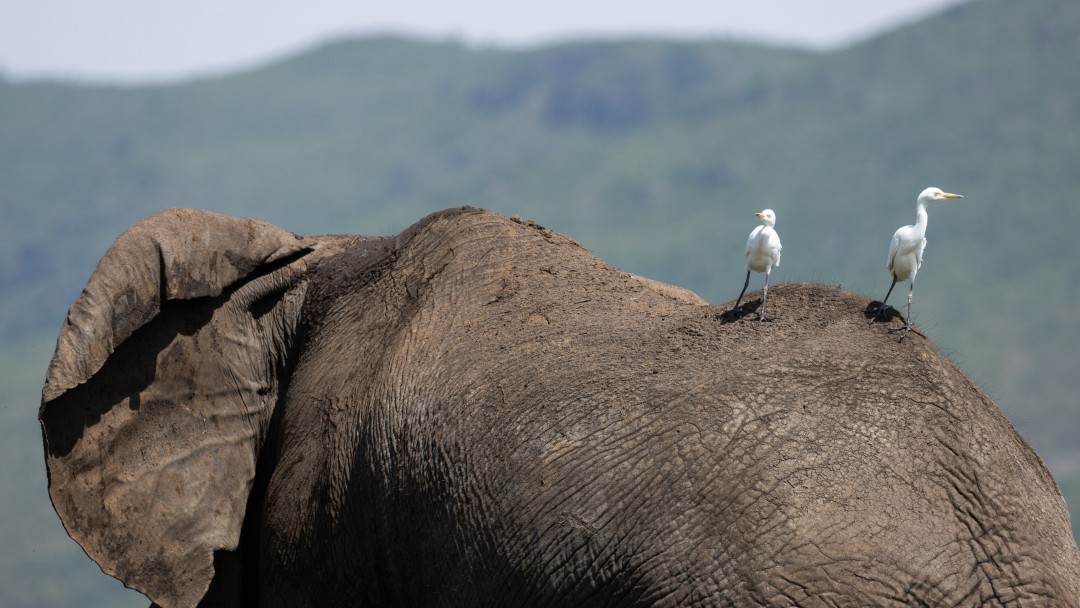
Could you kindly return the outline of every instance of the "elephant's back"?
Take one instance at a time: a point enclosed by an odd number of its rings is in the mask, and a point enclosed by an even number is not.
[[[866,299],[835,288],[800,283],[771,289],[772,322],[717,323],[721,308],[642,300],[583,311],[522,315],[511,322],[543,328],[529,341],[503,344],[493,335],[490,365],[474,364],[499,382],[472,411],[485,428],[500,428],[492,448],[493,486],[517,491],[501,498],[506,506],[528,504],[542,545],[559,549],[544,557],[586,569],[596,561],[623,563],[625,576],[645,576],[657,555],[692,564],[675,580],[654,572],[654,586],[687,603],[707,597],[766,604],[771,594],[827,593],[873,604],[880,596],[962,605],[967,593],[1032,599],[1052,597],[1065,604],[1077,596],[1078,560],[1065,506],[1045,466],[986,395],[922,336],[899,342],[883,326],[868,327],[861,314]],[[524,436],[515,429],[544,429]],[[578,488],[570,497],[560,489]]]
[[[874,606],[884,596],[914,602],[963,604],[962,592],[1013,588],[1020,597],[1074,598],[1080,569],[1063,502],[1044,466],[986,395],[919,335],[898,343],[883,325],[868,326],[861,314],[866,299],[827,285],[795,284],[770,288],[770,322],[718,323],[719,308],[610,267],[570,239],[535,225],[471,210],[436,216],[398,238],[380,270],[350,294],[328,289],[326,333],[311,336],[311,366],[299,366],[291,394],[309,395],[347,385],[346,395],[330,394],[308,416],[330,445],[359,446],[347,483],[380,488],[380,495],[342,506],[376,536],[387,534],[385,520],[401,518],[393,532],[437,539],[417,545],[498,588],[476,588],[462,602],[499,596],[505,606],[553,593],[562,604],[768,604],[777,598],[836,597]],[[325,366],[322,353],[349,353],[349,365]],[[393,514],[370,514],[384,500],[396,504]]]

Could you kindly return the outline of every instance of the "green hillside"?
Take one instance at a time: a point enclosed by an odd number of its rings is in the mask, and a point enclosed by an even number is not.
[[[735,298],[742,283],[741,249],[760,209],[774,208],[786,252],[774,282],[805,280],[836,283],[880,300],[890,281],[883,265],[894,228],[914,221],[914,196],[931,184],[966,196],[931,209],[926,260],[915,293],[915,321],[996,400],[1053,469],[1080,519],[1080,414],[1079,321],[1069,305],[1078,299],[1080,206],[1073,199],[1080,186],[1080,69],[1080,3],[1064,0],[980,0],[839,52],[820,53],[720,41],[678,43],[652,40],[568,44],[521,51],[393,38],[344,39],[244,74],[147,87],[0,81],[0,313],[4,478],[13,480],[3,498],[4,546],[20,548],[0,560],[0,605],[68,605],[94,597],[92,604],[146,603],[102,576],[64,534],[47,501],[35,408],[51,345],[66,310],[105,249],[124,228],[159,208],[191,206],[256,217],[300,233],[395,233],[430,211],[466,203],[526,217],[576,238],[614,266],[692,289],[714,303]]]

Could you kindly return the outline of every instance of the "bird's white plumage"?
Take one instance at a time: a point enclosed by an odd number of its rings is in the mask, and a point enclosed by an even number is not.
[[[746,268],[746,277],[742,291],[736,301],[735,308],[730,312],[737,313],[739,309],[739,304],[749,284],[750,275],[751,271],[761,272],[765,274],[765,279],[759,319],[765,321],[765,309],[767,301],[769,277],[772,269],[779,265],[782,248],[779,237],[774,228],[776,217],[774,212],[770,209],[766,209],[754,215],[762,221],[762,225],[756,227],[750,234],[747,240],[745,252]]]
[[[916,274],[921,266],[927,241],[925,235],[928,221],[927,206],[930,202],[954,198],[963,198],[958,194],[946,193],[938,188],[930,187],[921,192],[917,199],[916,224],[900,227],[893,235],[890,245],[887,263],[887,267],[893,279],[888,292],[879,305],[879,310],[883,309],[896,282],[909,281],[907,315],[903,329],[905,333],[910,327],[910,318],[912,295]]]
[[[745,254],[747,270],[769,274],[772,268],[779,266],[780,262],[782,247],[778,234],[774,228],[776,217],[774,212],[769,208],[755,215],[764,223],[754,228],[747,239]]]
[[[952,198],[961,198],[956,194],[946,193],[938,188],[931,187],[924,190],[917,199],[917,219],[915,224],[901,227],[893,235],[888,255],[887,268],[896,281],[914,280],[923,258],[923,254],[927,243],[925,236],[928,220],[926,207],[930,202]]]
[[[914,278],[921,263],[927,240],[919,231],[916,226],[909,225],[900,228],[894,233],[891,243],[888,258],[887,268],[897,281],[904,281]]]

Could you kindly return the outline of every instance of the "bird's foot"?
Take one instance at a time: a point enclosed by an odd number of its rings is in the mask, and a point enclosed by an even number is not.
[[[898,341],[902,343],[907,336],[911,329],[910,324],[905,322],[905,324],[901,326],[897,327],[892,327],[888,328],[889,333],[900,332],[901,335]]]
[[[898,342],[902,343],[909,333],[913,332],[918,335],[925,338],[925,335],[917,330],[915,330],[911,324],[905,320],[904,325],[897,327],[889,327],[889,333],[897,332],[901,332]]]

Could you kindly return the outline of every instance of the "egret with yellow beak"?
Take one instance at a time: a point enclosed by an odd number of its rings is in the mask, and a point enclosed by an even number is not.
[[[893,234],[888,255],[887,268],[894,279],[886,295],[871,318],[871,324],[884,309],[888,298],[897,282],[909,281],[908,303],[904,326],[894,330],[904,330],[905,337],[911,327],[910,316],[913,289],[916,275],[921,265],[924,251],[927,242],[925,236],[928,220],[927,205],[933,202],[949,199],[962,198],[961,194],[947,193],[936,187],[929,187],[921,192],[917,200],[917,220],[915,224],[901,227]]]
[[[775,213],[770,209],[766,209],[754,215],[763,223],[751,232],[748,238],[745,251],[746,267],[746,280],[732,312],[737,313],[741,299],[745,293],[749,282],[751,271],[765,273],[765,280],[762,303],[759,320],[764,322],[769,278],[772,268],[779,266],[782,248],[778,234],[774,229],[776,218]]]

